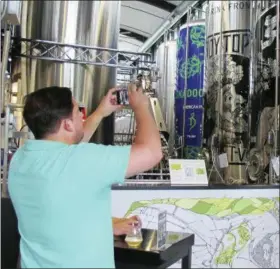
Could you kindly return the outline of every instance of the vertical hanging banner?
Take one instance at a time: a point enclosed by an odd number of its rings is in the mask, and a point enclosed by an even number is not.
[[[196,22],[188,23],[180,28],[177,46],[177,81],[175,93],[175,116],[177,137],[183,137],[183,142],[184,152],[183,157],[189,159],[196,159],[202,147],[203,139],[202,125],[203,127],[203,116],[204,110],[203,105],[204,91],[203,87],[204,73],[204,59],[205,37],[205,24],[202,20]]]

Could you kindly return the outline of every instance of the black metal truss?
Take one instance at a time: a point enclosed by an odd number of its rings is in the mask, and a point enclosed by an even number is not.
[[[124,34],[124,35],[132,38],[138,40],[136,41],[145,42],[147,39],[148,38],[144,36],[133,31],[134,30],[129,30],[122,28],[120,28],[120,34]]]

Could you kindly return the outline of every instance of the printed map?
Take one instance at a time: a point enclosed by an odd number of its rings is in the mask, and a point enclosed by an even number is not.
[[[143,224],[143,228],[157,229],[157,215],[162,210],[167,210],[167,231],[184,232],[195,234],[195,244],[193,247],[192,264],[192,268],[279,268],[279,197],[270,199],[268,198],[214,198],[196,199],[192,198],[186,199],[160,199],[137,201],[132,203],[126,214],[128,216],[137,214],[141,217]],[[180,268],[179,264],[175,264],[171,268]]]

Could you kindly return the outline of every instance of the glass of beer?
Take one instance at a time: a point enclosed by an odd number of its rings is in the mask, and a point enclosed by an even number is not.
[[[132,228],[131,232],[126,235],[125,241],[128,245],[130,247],[136,248],[140,246],[143,240],[142,236],[141,227],[140,223],[134,223]]]

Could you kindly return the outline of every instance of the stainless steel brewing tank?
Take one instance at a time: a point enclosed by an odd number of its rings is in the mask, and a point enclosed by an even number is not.
[[[278,1],[253,1],[252,12],[252,33],[254,41],[253,44],[252,56],[253,78],[253,90],[251,94],[252,111],[251,116],[252,121],[250,131],[252,139],[252,148],[249,155],[249,176],[252,181],[263,181],[268,179],[269,167],[269,162],[272,157],[271,154],[275,154],[274,149],[276,149],[276,154],[279,154],[279,108],[280,102],[279,88],[279,41],[280,35],[277,36],[277,27],[279,32],[280,23],[277,17],[277,7]],[[277,64],[278,66],[278,75],[277,72]]]
[[[23,1],[21,36],[24,38],[47,40],[69,44],[76,44],[117,49],[119,32],[120,18],[120,1]],[[78,102],[85,104],[88,115],[96,108],[102,98],[108,90],[116,85],[116,68],[77,64],[61,63],[39,60],[37,63],[35,85],[35,89],[54,85],[61,86],[66,86],[71,88],[74,96]],[[92,141],[99,143],[112,144],[113,140],[113,131],[114,121],[113,116],[107,118],[101,123],[94,136]],[[22,58],[21,62],[22,68],[22,76],[29,78],[29,73],[31,61]],[[98,55],[103,61],[108,61],[111,57],[107,54]],[[27,80],[24,84],[26,88],[24,91],[28,92],[30,84]],[[77,51],[73,50],[68,53],[73,57],[77,56]]]
[[[255,1],[255,5],[253,8],[254,19],[252,32],[254,38],[253,49],[254,73],[254,90],[252,94],[252,107],[253,111],[252,116],[252,122],[258,122],[260,115],[263,111],[266,108],[275,106],[275,91],[276,69],[277,64],[276,53],[276,42],[277,38],[276,33],[277,22],[276,7],[277,1]],[[268,131],[273,128],[272,121],[268,130],[258,130],[260,129],[258,125],[252,125],[252,136],[256,137],[257,145],[261,148],[264,144],[265,136],[267,136]],[[263,124],[260,121],[259,124]],[[279,28],[279,21],[278,26]],[[278,78],[279,80],[279,73]]]
[[[169,153],[172,153],[174,150],[175,131],[174,112],[174,95],[176,84],[176,63],[177,43],[174,39],[163,43],[158,47],[156,54],[156,64],[159,69],[161,76],[157,83],[157,93],[163,116],[169,135],[168,145]]]
[[[210,1],[206,22],[207,32],[206,78],[205,119],[204,134],[206,139],[210,141],[213,134],[218,134],[221,152],[226,152],[229,165],[224,171],[224,181],[229,184],[235,183],[240,184],[245,182],[245,162],[246,150],[248,142],[248,106],[249,84],[250,31],[250,1]]]

